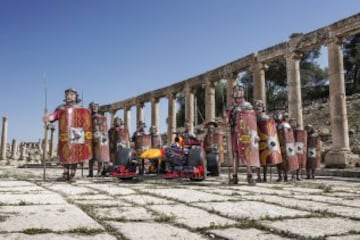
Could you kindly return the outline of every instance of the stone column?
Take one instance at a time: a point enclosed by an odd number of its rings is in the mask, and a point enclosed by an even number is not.
[[[300,62],[301,54],[293,52],[286,54],[287,81],[288,91],[288,110],[290,118],[295,118],[298,124],[300,129],[303,129],[302,100],[301,92],[300,71]]]
[[[212,82],[207,82],[205,86],[205,122],[214,121],[215,119],[215,84]]]
[[[187,120],[190,124],[190,132],[194,132],[194,90],[187,84],[185,87],[185,123]]]
[[[40,144],[41,146],[43,157],[41,160],[42,162],[44,158],[46,162],[47,161],[49,160],[49,144],[48,137],[45,138],[47,139],[41,139],[41,144]],[[47,124],[47,132],[46,134],[48,135],[49,126]]]
[[[144,122],[144,103],[138,103],[136,106],[136,120],[137,120],[136,124],[140,121]]]
[[[159,124],[159,99],[153,97],[151,100],[151,125],[156,127],[160,133]]]
[[[117,110],[111,110],[110,117],[110,126],[113,124],[115,116],[116,116]]]
[[[328,49],[329,80],[330,107],[330,111],[332,135],[332,144],[331,148],[325,157],[325,166],[331,168],[338,168],[336,167],[344,168],[349,162],[351,152],[350,151],[349,143],[348,126],[346,102],[345,87],[344,75],[343,56],[341,42],[339,39],[332,39],[332,41],[327,45]]]
[[[45,144],[43,147],[44,142],[43,139],[40,138],[38,141],[38,149],[41,153],[42,152],[45,146]]]
[[[129,129],[127,130],[131,131],[131,107],[127,106],[124,109],[124,125]]]
[[[11,159],[14,160],[16,159],[16,154],[17,146],[16,139],[14,139],[12,140],[11,151]]]
[[[7,134],[8,126],[7,117],[3,117],[2,129],[1,142],[1,160],[6,160],[7,158]]]
[[[19,160],[25,160],[26,146],[26,145],[23,141],[20,145],[20,155]]]
[[[194,115],[194,126],[197,126],[199,124],[198,121],[199,117],[198,104],[198,100],[195,94],[194,97],[194,110],[195,108]]]
[[[174,93],[169,93],[168,95],[167,93],[168,103],[168,114],[167,125],[168,123],[167,135],[168,145],[170,145],[174,140],[175,135],[172,133],[176,131],[176,94]]]
[[[233,92],[233,88],[236,83],[236,75],[234,74],[228,74],[226,77],[227,82],[226,97],[226,106],[229,106],[233,104],[233,100],[232,96]]]
[[[265,64],[261,63],[258,62],[253,65],[251,69],[253,73],[254,82],[254,86],[253,91],[254,101],[258,100],[262,100],[264,103],[266,108],[266,91],[265,76],[265,72],[268,68],[269,67]]]
[[[226,144],[225,151],[226,165],[228,166],[232,166],[233,164],[232,148],[231,143],[231,135],[229,126],[223,125],[223,129],[224,133],[226,139],[224,143]],[[237,75],[232,73],[228,74],[227,74],[226,78],[227,82],[226,95],[226,106],[229,107],[234,104],[233,103],[233,88],[236,83],[236,81]]]

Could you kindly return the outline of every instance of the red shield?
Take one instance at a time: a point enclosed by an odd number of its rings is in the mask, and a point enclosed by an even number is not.
[[[130,142],[129,132],[127,128],[128,127],[121,127],[117,128],[118,138],[119,136],[119,142],[124,143],[125,146],[128,147],[130,146],[129,142]]]
[[[69,164],[82,162],[87,161],[92,158],[92,131],[91,114],[89,109],[85,108],[65,108],[59,110],[59,134],[58,153],[60,162],[64,164]]]
[[[110,158],[109,149],[109,145],[108,132],[107,121],[106,117],[99,114],[100,115],[93,116],[92,121],[93,119],[93,129],[95,129],[93,136],[94,141],[93,145],[93,149],[94,155],[96,161],[109,162]]]
[[[135,148],[137,153],[140,154],[147,149],[149,149],[151,146],[151,136],[147,134],[142,134],[144,135],[137,135],[135,139]]]
[[[224,160],[224,140],[223,142],[224,135],[221,133],[208,133],[204,138],[204,143],[203,141],[205,152],[207,153],[211,152],[213,143],[214,144],[216,144],[219,152],[219,160],[221,164]]]
[[[307,133],[305,130],[301,130],[298,129],[294,130],[295,144],[295,151],[297,155],[299,166],[300,169],[305,168],[306,168],[306,158],[307,140]]]
[[[311,134],[310,136],[309,134],[307,141],[307,169],[315,169],[319,167],[320,165],[321,156],[320,141],[320,136],[317,134]]]
[[[285,170],[286,171],[290,171],[290,172],[298,169],[299,168],[299,164],[297,158],[297,156],[295,150],[295,141],[294,134],[293,130],[288,123],[283,123],[278,126],[278,135],[282,154],[283,158],[283,163],[282,165]]]
[[[115,162],[116,157],[116,153],[118,145],[119,144],[120,144],[124,145],[122,146],[127,148],[130,147],[129,134],[129,132],[127,128],[125,127],[117,127],[113,126],[115,127],[111,127],[108,132],[109,142],[110,154],[112,163],[113,162]]]
[[[259,154],[259,150],[257,128],[257,121],[256,112],[252,110],[243,110],[237,112],[237,133],[238,151],[240,158],[240,164],[243,165],[255,167],[260,167]]]
[[[282,163],[282,158],[281,151],[276,128],[276,124],[273,118],[264,119],[266,118],[263,119],[258,119],[258,132],[260,140],[259,143],[260,158],[261,164],[262,166],[271,165],[276,165]]]

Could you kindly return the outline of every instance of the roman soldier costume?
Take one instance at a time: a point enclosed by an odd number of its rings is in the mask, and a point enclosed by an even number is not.
[[[209,175],[214,176],[219,176],[220,172],[220,165],[223,160],[224,156],[223,139],[223,134],[215,131],[218,126],[217,123],[210,121],[205,126],[206,129],[207,127],[207,132],[204,138],[203,143],[203,147],[206,155],[207,163],[207,170]]]
[[[307,179],[314,179],[316,170],[320,166],[321,154],[321,146],[320,135],[314,130],[313,126],[309,124],[304,128],[307,132],[307,158],[306,167],[307,175]]]
[[[250,185],[256,185],[252,175],[252,167],[256,168],[260,167],[258,141],[256,113],[250,103],[245,100],[244,95],[244,85],[238,84],[233,87],[233,95],[234,103],[232,106],[228,107],[225,116],[226,123],[229,123],[231,131],[231,144],[234,158],[233,161],[233,176],[230,182],[234,184],[238,183],[237,173],[239,164],[246,166],[247,174],[247,180]]]
[[[259,146],[260,162],[263,169],[263,181],[266,182],[267,180],[267,167],[277,165],[282,163],[282,157],[280,149],[280,146],[277,133],[276,124],[274,119],[265,113],[265,107],[263,101],[257,100],[255,103],[255,109],[257,113],[257,118],[258,134],[260,139],[259,142]],[[261,180],[260,171],[260,167],[258,170],[258,182],[262,181]]]
[[[295,150],[295,141],[293,129],[289,123],[285,121],[284,116],[280,113],[278,113],[277,118],[277,131],[279,139],[281,150],[283,160],[282,164],[278,164],[278,171],[279,177],[277,181],[281,181],[282,180],[287,181],[289,172],[293,174],[299,167],[299,162],[298,164],[297,156]]]
[[[117,162],[116,161],[116,156],[118,147],[129,148],[130,146],[130,140],[128,127],[124,126],[122,119],[118,117],[115,117],[113,121],[112,126],[109,130],[108,132],[109,140],[110,160],[113,163]]]
[[[96,161],[98,165],[97,174],[98,177],[101,173],[105,164],[109,162],[109,145],[108,134],[107,121],[106,117],[98,113],[99,108],[99,104],[92,101],[89,105],[91,112],[93,131],[93,158],[89,162],[89,173],[88,177],[93,177],[93,170],[94,164]]]
[[[78,163],[86,162],[91,159],[93,154],[92,149],[92,127],[91,114],[89,108],[82,108],[78,106],[80,100],[78,96],[78,92],[72,88],[65,90],[65,104],[61,105],[52,113],[43,117],[43,122],[53,122],[58,120],[59,124],[58,156],[61,164],[63,165],[64,170],[63,175],[56,180],[63,181],[68,181],[70,182],[75,181],[75,175]]]

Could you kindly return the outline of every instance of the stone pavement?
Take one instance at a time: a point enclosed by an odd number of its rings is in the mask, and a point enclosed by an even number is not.
[[[360,178],[349,179],[330,177],[320,177],[315,180],[306,180],[288,183],[262,183],[252,187],[245,184],[245,176],[241,175],[240,184],[236,186],[227,185],[227,175],[209,178],[202,182],[191,182],[187,180],[167,180],[149,176],[145,177],[144,181],[120,181],[115,178],[85,178],[78,170],[76,183],[60,183],[53,180],[60,175],[62,170],[58,168],[47,169],[47,181],[42,180],[43,169],[34,168],[20,168],[0,166],[0,239],[12,240],[17,239],[37,240],[42,239],[82,240],[88,239],[111,240],[119,239],[136,240],[160,240],[245,239],[324,239],[328,240],[345,239],[360,239]]]

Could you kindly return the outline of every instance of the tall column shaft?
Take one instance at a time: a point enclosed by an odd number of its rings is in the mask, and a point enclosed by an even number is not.
[[[210,82],[208,82],[205,87],[205,121],[207,122],[216,120],[215,119],[215,88],[214,83]]]
[[[112,110],[110,114],[111,114],[110,117],[110,127],[113,123],[114,121],[114,119],[116,115],[117,110]]]
[[[7,155],[7,140],[8,122],[7,117],[3,117],[2,127],[1,144],[1,160],[6,160],[7,158],[6,153]]]
[[[189,122],[190,124],[190,131],[193,132],[194,132],[194,94],[193,89],[192,89],[188,86],[186,86],[185,89],[185,121]]]
[[[124,125],[129,129],[127,130],[131,131],[131,108],[129,107],[125,107],[124,110]]]
[[[23,141],[20,145],[20,155],[19,160],[25,160],[26,146],[26,145]]]
[[[262,63],[256,63],[253,67],[254,86],[253,91],[254,101],[258,100],[262,100],[266,107],[266,94],[265,75],[265,70],[267,69],[267,65],[266,65]]]
[[[345,83],[344,78],[343,55],[341,45],[335,38],[335,41],[330,42],[328,45],[328,55],[329,75],[330,111],[332,135],[332,145],[330,150],[325,157],[325,161],[326,167],[345,167],[348,163],[350,153],[348,129],[347,110],[346,106]]]
[[[232,99],[233,90],[234,84],[235,86],[236,76],[233,74],[229,74],[226,78],[227,82],[226,93],[226,106],[228,106],[232,105],[233,97]]]
[[[198,122],[199,117],[198,106],[198,99],[196,95],[194,95],[194,110],[195,108],[194,115],[194,124],[196,127],[199,123],[198,124],[199,120]]]
[[[168,123],[167,135],[168,145],[173,142],[175,135],[172,133],[176,131],[176,95],[172,93],[171,93],[167,95],[168,101],[168,114],[167,125]]]
[[[156,126],[156,127],[159,131],[159,100],[155,98],[152,98],[151,101],[151,124],[152,126]]]
[[[14,160],[16,159],[17,148],[17,144],[16,139],[14,139],[12,140],[11,151],[11,159]]]
[[[144,122],[144,104],[142,103],[138,103],[136,106],[136,112],[137,124],[140,121]]]
[[[301,93],[300,70],[300,54],[291,53],[286,56],[287,79],[288,93],[288,110],[290,118],[295,118],[298,124],[300,129],[303,129],[302,98]]]

